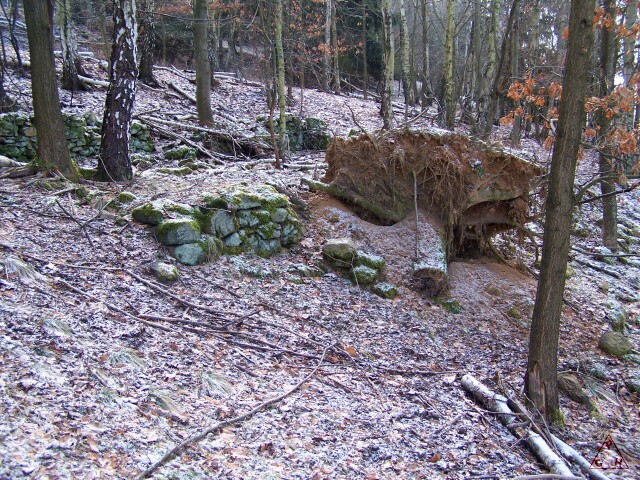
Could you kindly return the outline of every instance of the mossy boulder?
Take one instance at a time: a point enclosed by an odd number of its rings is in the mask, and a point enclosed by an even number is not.
[[[197,221],[189,218],[166,219],[156,227],[156,236],[159,242],[165,245],[182,245],[196,242],[200,239],[201,230]]]
[[[160,173],[178,176],[184,176],[193,173],[192,169],[186,166],[182,167],[173,168],[167,167],[158,168],[158,172]]]
[[[640,370],[636,369],[629,372],[629,376],[625,383],[626,386],[630,393],[636,394],[636,398],[640,399]]]
[[[164,152],[165,158],[173,160],[190,159],[195,159],[197,155],[197,151],[193,147],[182,145],[168,150]]]
[[[208,195],[203,198],[204,205],[209,208],[220,208],[234,211],[254,209],[259,207],[270,212],[274,211],[278,208],[289,206],[289,202],[287,197],[277,192],[273,187],[266,185],[258,185],[252,186],[238,185],[229,187],[216,196]]]
[[[633,348],[632,344],[621,332],[611,331],[607,331],[600,337],[598,345],[601,350],[613,356],[622,357],[632,352]]]
[[[124,192],[121,192],[117,195],[116,200],[122,204],[127,204],[132,202],[136,198],[134,194],[130,192],[122,191]]]
[[[137,207],[132,210],[132,217],[138,222],[150,225],[159,225],[165,218],[162,202],[148,202]]]
[[[176,266],[162,262],[156,261],[151,264],[151,270],[154,274],[157,279],[163,283],[170,283],[176,281],[179,277],[179,272]]]
[[[398,291],[397,287],[389,283],[383,282],[378,282],[371,287],[371,291],[375,294],[385,299],[394,299],[398,295]]]
[[[625,309],[622,304],[616,301],[610,301],[606,306],[607,310],[606,317],[610,324],[613,330],[619,332],[624,333],[626,329],[627,313]]]
[[[282,228],[281,242],[284,247],[289,247],[300,241],[303,235],[303,230],[302,226],[300,222],[291,218],[288,222],[283,225]]]
[[[354,261],[354,266],[359,266],[363,265],[373,269],[380,270],[385,267],[385,259],[381,256],[359,250],[357,250]]]
[[[357,284],[363,286],[367,286],[373,284],[377,279],[379,272],[378,270],[369,267],[365,265],[360,265],[353,267],[350,271],[350,278]]]
[[[343,268],[347,268],[352,266],[357,253],[357,249],[352,239],[344,237],[345,238],[338,238],[330,239],[323,245],[322,250],[323,257],[334,267]]]
[[[189,243],[177,246],[174,251],[174,257],[181,263],[185,265],[192,266],[204,263],[207,259],[207,253],[201,242]]]

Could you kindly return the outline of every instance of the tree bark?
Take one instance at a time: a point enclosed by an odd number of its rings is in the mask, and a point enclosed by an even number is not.
[[[392,20],[389,8],[389,0],[381,0],[382,28],[383,50],[382,54],[383,68],[383,75],[381,107],[380,111],[383,121],[383,128],[388,130],[392,128],[393,122],[393,115],[392,98],[395,63],[394,54],[394,46]]]
[[[331,76],[331,35],[332,13],[332,0],[326,0],[325,21],[324,30],[325,28],[323,70],[323,90],[327,92],[329,91],[330,80]]]
[[[601,178],[600,184],[602,197],[603,215],[602,236],[604,245],[614,252],[618,250],[617,235],[617,197],[611,193],[616,190],[615,167],[610,143],[607,138],[612,121],[606,116],[604,111],[600,110],[597,116],[597,122],[602,142],[599,153],[599,174]],[[599,95],[604,98],[613,91],[615,79],[615,69],[617,54],[617,43],[615,38],[616,34],[613,30],[615,25],[616,7],[614,0],[604,0],[605,14],[611,16],[613,23],[611,27],[602,27],[601,32],[601,37],[599,75]]]
[[[367,0],[362,0],[362,37],[363,61],[363,96],[366,101],[368,97],[367,87],[368,83],[367,44]]]
[[[530,400],[550,423],[560,423],[562,418],[559,406],[557,374],[559,331],[567,262],[570,247],[571,215],[575,200],[573,191],[578,152],[585,118],[584,106],[588,80],[587,72],[593,40],[593,18],[596,0],[572,0],[569,26],[568,57],[572,60],[566,63],[562,101],[560,105],[557,135],[552,159],[545,216],[544,241],[541,267],[531,328],[527,369],[525,376],[525,389]]]
[[[276,0],[276,27],[275,31],[276,55],[277,81],[279,116],[279,133],[278,146],[280,158],[284,158],[288,151],[288,138],[286,122],[286,105],[285,82],[285,72],[283,46],[282,39],[283,9],[282,0]]]
[[[138,0],[138,12],[139,16],[138,31],[139,71],[138,80],[146,84],[154,87],[159,85],[153,73],[154,63],[155,33],[155,21],[154,17],[155,7],[155,0]]]
[[[62,51],[62,75],[61,84],[62,88],[72,91],[83,90],[86,88],[79,78],[79,71],[80,59],[77,53],[77,42],[75,28],[71,15],[71,9],[70,0],[63,0],[59,2],[57,14],[57,18],[60,31]]]
[[[136,84],[138,72],[136,59],[137,51],[136,5],[134,0],[116,0],[113,5],[114,39],[111,55],[110,66],[110,83],[106,97],[102,129],[102,137],[100,153],[98,161],[98,177],[105,181],[117,181],[130,180],[133,175],[129,152],[130,129],[135,98]]]
[[[333,77],[333,87],[334,93],[339,94],[341,93],[340,64],[339,66],[339,51],[337,29],[337,1],[333,0],[331,5],[332,9],[331,16],[331,51],[333,67],[332,69]]]
[[[430,62],[428,21],[427,6],[427,0],[422,0],[421,5],[422,35],[422,45],[423,51],[421,79],[422,84],[421,95],[421,107],[422,111],[426,110],[432,103],[431,97],[433,93],[431,82]]]
[[[441,108],[441,125],[447,129],[453,131],[455,127],[455,115],[456,103],[454,99],[454,67],[453,63],[454,45],[454,12],[455,0],[447,0],[446,27],[445,35],[444,56],[443,99],[443,108]]]
[[[413,90],[411,87],[411,66],[410,43],[405,4],[405,0],[400,0],[400,17],[402,37],[402,82],[405,100],[405,122],[407,119],[408,107],[413,105],[414,101],[413,94]]]
[[[57,171],[70,180],[77,181],[79,177],[79,172],[71,160],[68,144],[66,139],[57,86],[53,49],[53,26],[54,0],[24,0],[24,8],[31,62],[31,81],[33,97],[34,121],[38,137],[38,144],[37,148],[39,161],[48,170]]]
[[[198,120],[201,125],[209,127],[214,125],[211,103],[211,66],[208,54],[208,38],[207,34],[208,26],[208,4],[207,0],[194,0],[193,7],[194,23],[193,21],[194,39],[194,51],[196,75],[196,92]]]

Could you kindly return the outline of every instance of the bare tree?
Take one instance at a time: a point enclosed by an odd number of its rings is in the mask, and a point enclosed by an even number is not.
[[[155,11],[155,0],[138,0],[137,8],[138,12],[138,39],[139,61],[139,71],[138,80],[150,86],[159,86],[153,72],[154,62],[155,34],[155,21],[154,17]]]
[[[584,106],[588,80],[587,74],[593,41],[593,18],[596,0],[572,0],[571,7],[567,58],[572,60],[566,62],[556,141],[552,157],[545,217],[542,260],[530,335],[528,362],[525,378],[525,389],[530,400],[549,422],[558,423],[562,418],[559,406],[557,378],[558,347],[561,312],[565,282],[565,274],[570,246],[571,216],[575,201],[573,192],[578,153],[585,117]]]
[[[213,114],[211,106],[211,80],[212,76],[208,50],[208,4],[207,0],[194,0],[193,5],[193,11],[194,19],[193,23],[194,37],[194,47],[196,78],[196,90],[197,110],[199,123],[204,126],[213,126]]]

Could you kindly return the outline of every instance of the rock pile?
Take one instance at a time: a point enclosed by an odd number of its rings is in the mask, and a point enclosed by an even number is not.
[[[286,114],[286,126],[289,139],[289,146],[292,151],[311,150],[327,150],[330,139],[326,122],[317,118],[311,117],[303,119],[292,114]],[[268,115],[258,117],[257,121],[262,122],[267,130],[269,128]],[[279,130],[279,118],[274,118],[273,124],[276,134]],[[267,142],[271,142],[270,135],[267,131],[261,134]]]
[[[174,247],[174,255],[179,262],[188,265],[199,264],[223,254],[236,254],[244,252],[253,252],[262,257],[267,258],[280,251],[284,247],[290,247],[302,238],[302,226],[287,197],[280,194],[270,186],[257,186],[251,187],[240,185],[229,187],[218,194],[203,196],[202,205],[195,207],[166,200],[148,202],[139,206],[132,211],[133,218],[142,223],[156,226],[156,238],[162,244]]]
[[[30,161],[35,158],[37,147],[37,135],[32,117],[23,112],[0,114],[0,154],[19,161]],[[102,124],[93,113],[89,112],[85,116],[63,115],[66,136],[72,156],[77,157],[88,157],[97,155],[100,149]],[[130,146],[132,153],[139,152],[153,152],[153,144],[148,127],[138,122],[133,121],[131,128],[131,135]]]
[[[370,287],[372,292],[384,298],[393,299],[397,294],[397,288],[390,284],[383,282],[378,282],[386,262],[383,257],[357,249],[354,242],[349,238],[336,238],[328,240],[323,246],[322,251],[324,258],[330,266],[343,275],[351,279],[355,284],[365,287]]]

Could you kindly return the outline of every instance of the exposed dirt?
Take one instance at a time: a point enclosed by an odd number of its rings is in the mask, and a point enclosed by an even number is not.
[[[503,478],[545,472],[528,451],[460,389],[459,376],[470,371],[493,388],[515,395],[521,394],[535,279],[491,258],[451,262],[449,297],[460,304],[460,314],[451,313],[401,285],[414,244],[411,219],[391,227],[375,226],[353,215],[335,200],[302,191],[300,177],[327,169],[322,155],[307,152],[293,158],[284,172],[273,171],[267,161],[240,161],[178,177],[147,169],[125,188],[143,199],[162,197],[189,203],[222,185],[237,182],[275,182],[295,188],[311,205],[306,236],[298,247],[267,260],[249,256],[227,257],[196,267],[180,267],[180,283],[156,289],[136,279],[153,280],[148,264],[158,256],[171,262],[168,249],[157,244],[150,228],[132,222],[121,226],[113,216],[94,218],[83,231],[60,207],[82,223],[96,216],[103,202],[84,203],[73,194],[46,190],[49,180],[38,177],[4,181],[0,187],[0,259],[20,258],[42,275],[29,282],[6,270],[0,280],[0,478],[133,478],[173,446],[204,427],[245,412],[267,399],[282,394],[311,372],[326,346],[336,345],[315,377],[284,401],[189,448],[159,471],[160,478],[464,479],[482,475]],[[633,258],[608,264],[577,253],[573,257],[617,273],[617,278],[574,261],[567,297],[561,333],[560,365],[592,383],[599,414],[590,416],[586,408],[562,396],[566,427],[558,434],[591,461],[608,433],[622,450],[631,469],[608,472],[613,480],[640,478],[640,405],[623,385],[635,364],[605,355],[596,346],[612,299],[624,303],[630,315],[629,336],[638,349],[637,292],[640,262]],[[360,289],[334,273],[315,278],[297,278],[290,273],[291,267],[318,262],[324,239],[349,233],[360,246],[383,255],[388,263],[387,277],[401,286],[399,299],[389,302]],[[261,88],[225,81],[213,98],[227,114],[242,119],[262,110]],[[351,115],[343,102],[362,108],[363,115],[375,109],[375,103],[307,91],[305,103],[347,132]],[[140,87],[138,107],[193,113],[187,101]],[[575,240],[583,251],[594,251],[598,246],[597,207],[586,205],[578,216],[587,233]],[[497,245],[514,265],[532,268],[534,248],[504,235]],[[636,193],[620,199],[621,217],[636,226],[640,215]],[[76,93],[76,105],[99,111],[104,92]],[[605,380],[596,381],[582,369],[586,361],[600,361],[608,371]],[[86,184],[104,199],[113,198],[119,190],[106,184]],[[210,308],[186,307],[166,294]],[[170,165],[158,152],[158,166]]]

